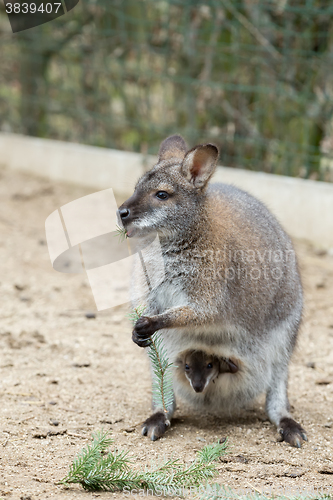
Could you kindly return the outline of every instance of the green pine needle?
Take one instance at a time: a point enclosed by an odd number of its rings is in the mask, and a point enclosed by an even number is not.
[[[198,453],[199,460],[203,463],[210,463],[216,461],[222,456],[226,454],[226,451],[228,446],[227,439],[225,439],[222,443],[218,442],[217,444],[207,445],[200,451]]]
[[[83,448],[73,462],[66,477],[61,480],[60,484],[80,483],[84,489],[92,491],[100,490],[109,491],[113,491],[118,490],[131,483],[135,484],[136,476],[129,468],[129,460],[126,452],[110,452],[105,456],[106,449],[113,443],[113,439],[111,439],[108,431],[105,432],[101,431],[92,435],[92,444]]]
[[[142,316],[146,308],[145,306],[139,305],[138,307],[134,308],[132,312],[128,314],[128,318],[132,321],[133,325],[135,324],[138,319]]]
[[[158,492],[163,491],[167,494],[185,489],[198,488],[217,476],[218,472],[214,462],[225,453],[226,447],[219,444],[209,445],[199,452],[196,459],[189,465],[181,463],[179,459],[171,459],[140,472],[135,471],[130,468],[130,463],[126,452],[109,451],[106,455],[106,448],[113,443],[108,432],[101,431],[92,435],[92,444],[85,446],[74,460],[67,475],[59,484],[67,485],[73,483],[81,484],[84,489],[91,491],[124,491],[138,488]],[[210,456],[212,460],[208,461]]]
[[[113,236],[118,237],[119,237],[119,242],[121,242],[125,240],[128,236],[127,237],[127,232],[126,228],[116,225],[116,233],[118,233]]]
[[[169,362],[165,348],[163,344],[162,336],[156,332],[151,338],[152,344],[149,346],[148,355],[151,361],[155,377],[153,382],[152,395],[154,407],[162,408],[166,415],[173,402],[173,389],[171,368],[174,364]],[[129,316],[133,323],[134,324],[143,314],[145,310],[145,306],[137,306]]]
[[[171,368],[174,365],[168,361],[167,354],[164,347],[161,335],[156,332],[151,339],[152,343],[148,351],[148,355],[152,363],[153,371],[155,375],[155,378],[153,382],[152,393],[153,402],[155,408],[161,407],[167,415],[169,409],[173,403],[173,388]]]

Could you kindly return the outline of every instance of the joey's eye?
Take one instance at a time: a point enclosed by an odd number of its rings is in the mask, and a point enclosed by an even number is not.
[[[168,199],[169,196],[167,192],[163,191],[158,191],[155,196],[160,200],[164,200]]]
[[[207,365],[207,369],[212,369],[213,367],[212,363],[210,363]]]
[[[188,364],[185,364],[185,370],[188,371],[189,371],[190,368]]]

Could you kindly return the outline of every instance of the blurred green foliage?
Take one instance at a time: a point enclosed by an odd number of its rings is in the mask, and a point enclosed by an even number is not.
[[[329,0],[143,0],[82,0],[70,13],[47,24],[13,35],[3,9],[0,14],[0,126],[2,130],[128,150],[156,153],[161,140],[173,133],[181,133],[191,146],[199,142],[215,142],[220,148],[222,165],[315,179],[330,180],[329,167],[333,161],[333,2]]]

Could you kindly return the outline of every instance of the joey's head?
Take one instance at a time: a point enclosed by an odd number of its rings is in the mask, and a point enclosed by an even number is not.
[[[208,182],[216,167],[218,156],[218,149],[213,144],[199,145],[188,151],[184,138],[174,135],[163,141],[160,147],[158,162],[154,167],[140,178],[131,197],[120,206],[118,213],[129,237],[136,236],[144,236],[154,231],[163,236],[169,237],[185,231],[194,226],[198,219],[198,215],[205,197],[205,192]]]
[[[208,386],[219,374],[219,361],[217,357],[208,354],[202,351],[188,351],[185,355],[182,365],[186,377],[194,391],[198,393],[204,392]]]

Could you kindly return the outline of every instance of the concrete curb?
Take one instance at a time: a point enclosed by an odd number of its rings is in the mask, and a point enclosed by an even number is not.
[[[28,137],[14,134],[0,133],[0,164],[6,167],[46,177],[50,179],[102,189],[112,187],[115,192],[125,198],[132,194],[135,183],[145,170],[151,167],[156,162],[156,157],[71,143],[53,140]],[[224,167],[219,167],[212,181],[229,183],[244,189],[264,202],[278,218],[292,237],[307,239],[323,247],[333,247],[333,184],[247,171]]]
[[[142,174],[145,168],[149,168],[154,162],[153,157],[144,158],[141,154],[64,142],[55,140],[35,138],[21,135],[0,133],[0,164],[10,168],[46,177],[50,179],[102,189],[112,187],[116,193],[127,196],[133,191],[133,187],[136,181]]]
[[[288,233],[293,237],[308,240],[319,246],[328,248],[333,247],[333,184],[322,182],[300,179],[257,172],[246,171],[221,167],[216,173],[213,180],[217,182],[223,182],[234,185],[250,193],[265,203],[268,208],[274,213]]]

